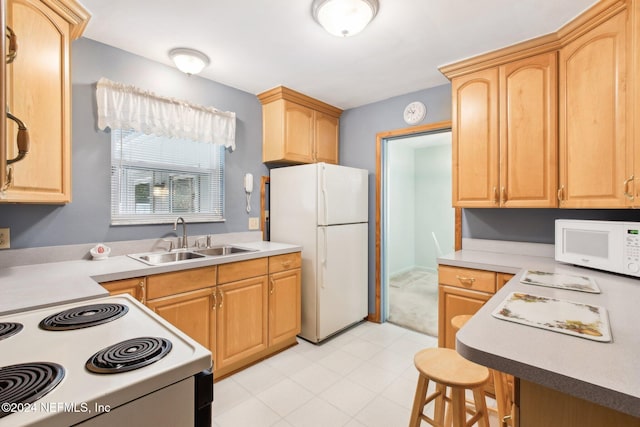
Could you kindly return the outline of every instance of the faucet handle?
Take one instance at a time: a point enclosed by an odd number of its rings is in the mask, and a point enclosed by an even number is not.
[[[212,241],[211,235],[207,235],[206,238],[206,247],[209,248],[211,247]]]

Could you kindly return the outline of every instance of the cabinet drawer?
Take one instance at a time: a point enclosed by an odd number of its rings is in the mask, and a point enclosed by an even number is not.
[[[267,257],[225,264],[218,265],[218,284],[221,284],[268,274],[268,261]]]
[[[199,268],[148,276],[147,281],[147,300],[161,297],[213,286],[216,284],[216,266]]]
[[[446,285],[467,289],[491,293],[495,293],[496,287],[496,273],[488,271],[463,268],[446,266],[439,266],[439,283]]]
[[[300,252],[295,252],[297,253],[293,253],[275,256],[269,257],[269,273],[276,273],[278,272],[301,267],[301,256]]]
[[[505,284],[515,276],[513,274],[505,273],[497,273],[496,276],[496,291],[501,289]]]

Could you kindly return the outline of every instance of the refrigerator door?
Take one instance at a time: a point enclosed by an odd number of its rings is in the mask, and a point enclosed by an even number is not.
[[[338,225],[326,227],[318,227],[317,276],[317,340],[322,340],[346,327],[363,320],[368,314],[367,245],[367,222],[358,224]]]
[[[322,226],[327,225],[368,222],[368,174],[367,170],[322,163],[318,163],[318,188],[317,192],[318,198],[318,225]]]

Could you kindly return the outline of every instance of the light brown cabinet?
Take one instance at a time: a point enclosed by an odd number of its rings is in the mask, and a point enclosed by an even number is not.
[[[275,256],[269,258],[269,346],[274,346],[291,341],[301,330],[301,257],[299,253]]]
[[[557,60],[555,51],[530,57],[452,78],[453,107],[452,111],[453,163],[453,205],[459,207],[556,207],[557,169]]]
[[[263,162],[277,164],[295,164],[322,162],[338,164],[339,135],[339,120],[342,110],[287,88],[281,86],[257,95],[263,110]]]
[[[602,22],[592,26],[585,32],[568,43],[560,51],[560,154],[560,186],[558,196],[562,208],[613,208],[633,205],[632,152],[631,133],[627,131],[628,72],[628,13],[626,9],[622,9]]]
[[[9,166],[11,181],[8,185],[3,202],[54,203],[66,203],[71,201],[71,90],[70,67],[71,42],[80,36],[89,18],[87,11],[75,0],[8,0],[6,24],[17,34],[19,42],[16,59],[6,67],[6,103],[11,113],[22,121],[28,129],[30,144],[29,152],[25,158]],[[13,120],[7,124],[6,140],[0,160],[13,159],[18,155],[16,142],[18,126]],[[5,115],[3,102],[3,121]]]
[[[120,280],[101,283],[102,286],[108,291],[111,296],[115,295],[128,294],[139,301],[144,304],[146,303],[146,277],[138,277],[136,278],[132,278]]]

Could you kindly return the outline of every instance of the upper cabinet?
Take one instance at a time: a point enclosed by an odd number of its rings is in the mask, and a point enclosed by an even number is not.
[[[263,162],[277,164],[295,164],[322,162],[338,164],[338,146],[339,119],[342,110],[281,86],[257,95],[263,107]]]
[[[628,12],[624,8],[603,21],[592,25],[560,49],[560,186],[558,195],[561,207],[576,208],[624,207],[630,204],[631,198],[626,198],[625,193],[631,195],[631,179],[632,145],[626,129],[628,59],[627,61],[628,38],[627,34]]]
[[[6,106],[3,102],[3,116],[8,111],[16,118],[8,121],[5,139],[2,169],[7,167],[6,181],[0,184],[6,189],[2,202],[51,203],[68,203],[71,199],[71,90],[70,67],[71,42],[80,36],[89,18],[88,12],[78,3],[72,0],[8,0],[7,5],[6,25],[16,34],[18,42],[17,54],[14,61],[6,66]],[[23,139],[28,132],[29,143],[28,153],[24,158],[7,166],[19,153],[17,139]],[[23,131],[19,134],[20,126]]]
[[[453,131],[453,193],[454,207],[556,207],[557,170],[556,161],[557,145],[557,55],[553,52],[539,55],[463,75],[452,79],[453,107],[452,115]]]
[[[453,169],[453,205],[459,207],[506,207],[617,208],[639,206],[640,186],[636,182],[640,172],[640,128],[640,79],[640,0],[602,0],[557,32],[440,68],[452,81]]]

